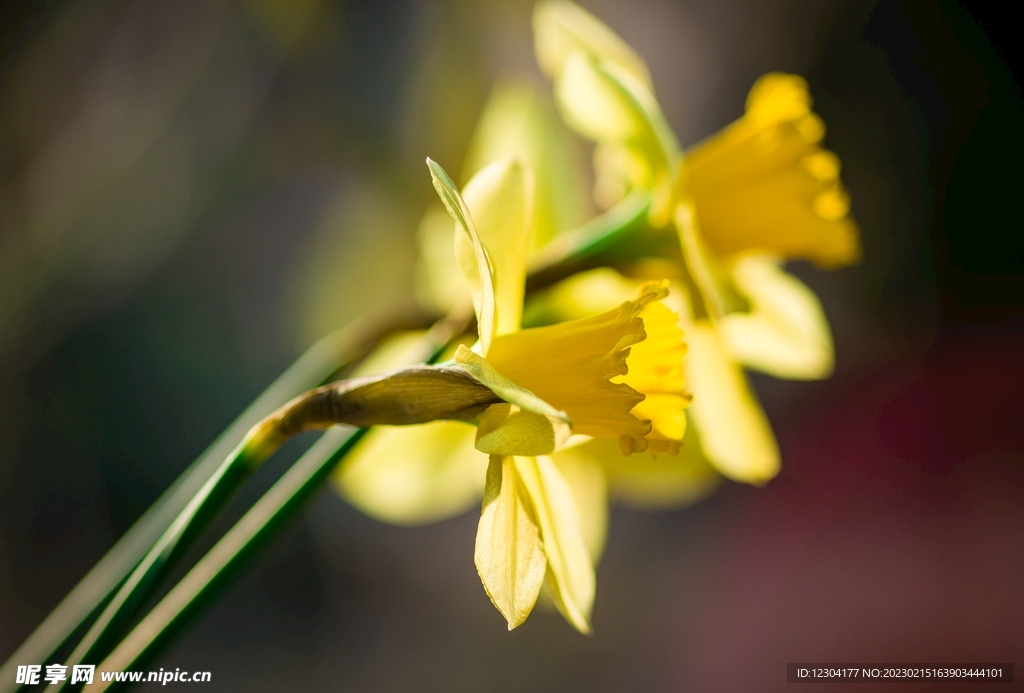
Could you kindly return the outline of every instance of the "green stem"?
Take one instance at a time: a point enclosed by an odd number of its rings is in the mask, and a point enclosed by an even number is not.
[[[122,537],[35,630],[0,669],[0,693],[10,693],[19,687],[14,683],[18,664],[48,662],[101,609],[181,512],[218,469],[225,458],[255,424],[286,402],[305,391],[329,381],[339,368],[362,355],[378,341],[381,334],[416,321],[405,316],[392,316],[386,321],[361,320],[328,336],[312,347],[267,388],[182,474],[178,479]]]
[[[256,425],[221,464],[152,547],[121,587],[65,662],[67,666],[94,662],[104,657],[125,624],[141,603],[155,591],[162,577],[212,519],[245,478],[288,439],[279,429],[280,418],[273,413]],[[461,307],[434,325],[421,341],[422,360],[435,360],[441,349],[465,329],[468,310]],[[66,681],[51,685],[46,691],[54,693],[71,685]]]
[[[313,493],[367,429],[336,428],[331,429],[292,466],[289,470],[150,612],[96,669],[104,671],[123,670],[154,654],[181,629],[192,615],[215,594],[219,588],[241,569],[247,559]],[[435,362],[452,339],[462,333],[468,320],[465,309],[459,308],[434,326],[422,340],[423,362]],[[276,430],[260,426],[245,441],[265,441],[265,431],[276,442]],[[277,421],[269,418],[265,422]]]
[[[141,602],[157,587],[160,579],[188,547],[191,542],[212,519],[245,478],[267,458],[278,446],[264,444],[264,436],[257,435],[247,437],[232,451],[151,548],[104,609],[71,654],[63,663],[70,667],[83,663],[92,663],[102,657]],[[54,693],[69,684],[65,682],[48,686],[49,693]]]
[[[639,227],[646,223],[652,201],[651,192],[639,189],[634,191],[613,207],[580,227],[559,234],[531,257],[529,270],[531,275],[539,275],[557,266],[582,259],[605,250]]]
[[[239,572],[246,562],[303,504],[323,483],[337,464],[359,439],[366,429],[338,428],[328,430],[259,500],[144,618],[97,668],[96,684],[101,692],[117,684],[100,682],[99,671],[124,671],[140,665],[154,655],[187,624],[194,615],[219,592],[220,588]]]

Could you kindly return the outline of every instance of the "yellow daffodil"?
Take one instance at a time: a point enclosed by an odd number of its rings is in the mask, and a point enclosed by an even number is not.
[[[474,448],[475,428],[462,422],[437,422],[420,426],[378,427],[368,433],[335,478],[337,487],[348,500],[368,514],[390,523],[415,524],[431,522],[461,513],[477,503],[482,493],[486,458]],[[586,213],[583,174],[565,144],[568,132],[530,79],[508,74],[497,81],[482,113],[464,163],[464,182],[495,161],[519,158],[534,172],[531,248],[547,241],[557,230],[581,223]],[[418,299],[425,306],[446,313],[469,297],[457,256],[452,252],[456,230],[446,209],[440,203],[425,214],[418,229],[421,259],[417,269]],[[357,376],[378,373],[416,362],[418,334],[403,334],[389,340],[353,374]],[[467,202],[475,217],[482,214],[477,194],[467,187]]]
[[[812,110],[805,81],[796,76],[773,73],[760,78],[751,91],[744,117],[683,156],[656,101],[647,67],[637,53],[596,18],[570,2],[540,2],[534,13],[535,44],[539,65],[553,79],[557,103],[568,125],[595,143],[596,201],[610,208],[635,191],[647,191],[650,198],[649,224],[653,229],[675,226],[684,260],[671,271],[660,265],[657,276],[675,276],[690,348],[685,374],[695,400],[690,412],[703,453],[720,473],[737,480],[761,484],[778,472],[779,456],[774,434],[742,371],[744,364],[783,378],[825,378],[832,370],[833,350],[829,328],[818,300],[807,287],[780,267],[786,259],[809,259],[826,268],[848,264],[859,256],[857,233],[839,177],[839,159],[819,146],[825,127]]]
[[[608,501],[613,499],[641,509],[678,507],[701,499],[715,488],[721,478],[709,464],[703,452],[696,426],[687,425],[690,409],[674,408],[678,418],[663,422],[671,428],[669,446],[649,446],[650,455],[624,456],[618,447],[607,440],[597,439],[553,453],[552,459],[569,482],[580,514],[580,527],[595,563],[602,553],[607,525]],[[634,294],[642,282],[624,277],[611,269],[603,268],[580,273],[534,296],[528,304],[527,322],[559,322],[606,310]],[[683,388],[685,359],[677,352],[673,363],[663,362],[662,369],[646,371],[667,391],[677,391]],[[637,347],[656,347],[660,336],[669,337],[676,326],[663,324],[661,329],[653,324],[647,328],[649,339]],[[677,292],[665,299],[665,303],[678,303],[679,296]],[[646,401],[657,402],[657,394],[649,394]]]
[[[659,302],[668,295],[664,283],[643,284],[635,298],[596,316],[520,331],[526,263],[533,223],[533,178],[529,168],[514,160],[494,162],[476,174],[461,194],[440,167],[430,161],[435,187],[458,228],[455,238],[456,257],[468,283],[477,317],[479,339],[472,350],[463,344],[454,353],[454,362],[505,401],[488,407],[479,417],[474,438],[474,448],[489,455],[475,559],[485,589],[512,629],[529,615],[545,578],[557,606],[574,627],[587,632],[594,593],[593,565],[579,525],[576,503],[568,483],[548,454],[565,445],[572,436],[614,439],[623,452],[670,449],[682,439],[688,397],[682,390],[682,358],[685,350],[677,316]],[[348,497],[366,501],[366,480],[382,478],[366,471],[383,452],[422,457],[420,450],[396,447],[394,440],[372,443],[370,455],[356,453],[339,477],[339,484]],[[426,424],[403,435],[445,445],[445,424]],[[434,461],[451,454],[453,469],[463,464],[464,451],[431,449],[424,457]],[[389,501],[369,500],[380,516],[394,510]],[[378,482],[376,491],[388,495]]]

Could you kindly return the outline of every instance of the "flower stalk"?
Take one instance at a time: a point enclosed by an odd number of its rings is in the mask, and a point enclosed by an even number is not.
[[[321,487],[324,481],[366,430],[346,427],[330,431],[308,450],[256,503],[130,632],[98,666],[99,670],[127,670],[139,667],[159,652],[160,648],[174,638],[189,621],[206,604],[243,568],[247,561]],[[97,681],[99,691],[114,690],[119,683]]]

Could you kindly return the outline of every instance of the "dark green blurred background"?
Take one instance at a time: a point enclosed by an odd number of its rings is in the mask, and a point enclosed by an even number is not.
[[[1019,210],[1024,154],[1017,32],[1010,11],[948,2],[601,0],[584,4],[645,54],[667,116],[684,144],[695,143],[740,115],[749,84],[764,71],[783,70],[806,74],[843,169],[864,238],[864,262],[831,275],[793,267],[821,296],[837,337],[837,374],[821,384],[754,379],[783,447],[783,473],[763,490],[730,485],[696,507],[651,515],[616,509],[599,577],[594,637],[579,636],[555,614],[539,612],[512,634],[485,597],[472,565],[474,514],[418,530],[379,525],[325,491],[152,668],[210,670],[209,690],[508,691],[782,691],[787,661],[1014,661],[1024,676],[1024,426],[1024,313],[1024,235]],[[407,301],[411,295],[415,225],[434,195],[422,160],[428,155],[457,171],[492,79],[507,66],[534,72],[527,1],[388,2],[145,0],[3,2],[0,14],[0,659],[5,659],[105,551],[239,412],[316,338],[366,311]],[[220,526],[234,519],[310,440],[299,440],[243,491]]]

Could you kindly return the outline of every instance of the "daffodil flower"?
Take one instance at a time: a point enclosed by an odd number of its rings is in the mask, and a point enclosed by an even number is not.
[[[603,550],[608,518],[608,501],[613,500],[641,509],[657,509],[682,506],[700,500],[717,487],[721,477],[707,461],[696,426],[692,425],[692,406],[685,410],[676,408],[677,418],[665,422],[672,443],[664,448],[649,447],[650,454],[626,457],[611,441],[599,439],[554,452],[552,459],[568,481],[579,509],[581,530],[594,561],[598,560]],[[529,303],[525,321],[529,323],[571,320],[608,309],[634,294],[642,282],[624,277],[610,268],[601,268],[577,274],[534,296]],[[667,391],[681,389],[685,380],[685,359],[679,357],[674,363],[663,362],[661,368],[649,371]],[[653,324],[642,346],[655,347],[660,333]],[[679,304],[680,295],[675,292],[662,302]],[[653,405],[658,395],[648,395]],[[693,389],[687,381],[686,389]]]
[[[682,389],[681,369],[685,349],[677,316],[660,302],[668,294],[664,283],[643,284],[635,298],[596,316],[520,331],[526,263],[533,223],[533,176],[527,167],[512,159],[485,166],[460,193],[441,167],[429,161],[436,190],[456,223],[455,253],[469,286],[478,325],[478,340],[472,349],[461,344],[454,355],[453,363],[505,401],[489,406],[479,417],[473,441],[476,449],[489,455],[476,548],[476,564],[486,591],[511,628],[523,622],[532,609],[545,579],[558,608],[577,629],[587,632],[594,593],[593,565],[578,522],[578,509],[568,482],[548,455],[567,444],[572,436],[615,440],[623,453],[674,448],[682,437],[683,411],[689,399]],[[352,496],[352,471],[343,471],[338,483]],[[430,427],[452,424],[427,424],[410,434],[423,437]],[[391,444],[383,446],[406,456],[419,454],[415,449],[398,450]],[[461,450],[440,452],[460,458]]]
[[[462,513],[478,502],[482,494],[487,458],[474,448],[475,427],[463,422],[437,422],[420,426],[378,427],[368,433],[335,477],[336,486],[345,498],[368,514],[388,523],[420,525]],[[527,77],[509,75],[497,81],[481,115],[463,166],[465,182],[496,160],[519,159],[533,171],[532,231],[527,234],[531,248],[544,244],[560,229],[580,224],[586,217],[584,174],[565,144],[570,134],[536,87]],[[419,227],[420,259],[417,269],[417,297],[423,306],[445,313],[469,299],[468,287],[452,245],[457,240],[452,217],[440,202],[425,213]],[[357,377],[415,363],[420,357],[417,347],[420,334],[410,333],[393,336],[355,371]],[[477,186],[465,186],[465,200],[480,228],[485,221],[484,200]],[[588,316],[621,305],[622,301],[584,315]]]
[[[654,96],[648,69],[637,53],[600,21],[571,2],[540,2],[534,13],[535,47],[540,67],[553,79],[557,103],[568,125],[595,143],[596,199],[605,206],[614,205],[633,191],[647,190],[651,200],[649,223],[652,228],[675,227],[684,259],[675,272],[690,349],[685,373],[695,401],[690,411],[706,458],[726,477],[761,484],[777,474],[779,457],[776,440],[741,368],[746,365],[783,378],[818,379],[830,374],[834,358],[830,331],[818,300],[808,288],[780,267],[786,259],[808,259],[828,268],[856,261],[859,251],[856,228],[849,216],[849,201],[838,177],[839,159],[819,146],[825,127],[812,111],[806,83],[798,76],[773,73],[760,78],[751,91],[745,116],[683,156]]]

